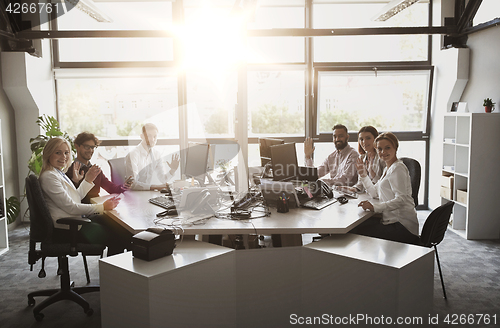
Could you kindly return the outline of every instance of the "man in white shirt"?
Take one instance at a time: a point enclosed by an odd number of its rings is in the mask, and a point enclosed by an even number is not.
[[[141,139],[141,143],[127,154],[125,160],[126,172],[126,176],[131,176],[135,179],[132,185],[132,189],[137,190],[151,190],[168,188],[168,182],[175,173],[179,165],[179,158],[178,154],[174,154],[170,163],[166,162],[170,169],[166,173],[161,158],[161,153],[153,147],[157,144],[158,129],[153,123],[146,123],[142,128]],[[164,182],[164,184],[152,185],[153,178],[155,174],[160,181]]]
[[[356,184],[358,177],[356,166],[356,161],[359,156],[358,152],[348,144],[349,135],[347,129],[344,125],[338,124],[333,127],[333,140],[336,150],[328,156],[325,160],[318,168],[318,176],[321,177],[326,176],[329,172],[329,177],[322,178],[322,180],[332,187],[335,186],[352,186]],[[314,166],[313,158],[314,148],[312,138],[306,138],[304,144],[305,160],[305,164],[310,167]]]

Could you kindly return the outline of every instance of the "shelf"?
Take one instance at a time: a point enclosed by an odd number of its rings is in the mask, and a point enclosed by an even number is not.
[[[454,175],[452,194],[442,194],[454,199],[454,204],[452,220],[453,230],[466,239],[500,239],[500,224],[496,207],[497,201],[497,188],[500,183],[500,175],[490,174],[495,171],[497,165],[500,161],[500,152],[493,151],[496,146],[495,142],[500,139],[500,115],[493,115],[486,113],[448,113],[444,115],[443,136],[443,163],[443,175]],[[457,197],[458,190],[467,191],[467,197],[458,202]],[[450,200],[446,198],[441,198],[442,203]]]
[[[5,184],[4,179],[3,162],[2,151],[1,138],[0,138],[0,202],[3,213],[0,218],[0,255],[4,253],[9,249],[8,244],[8,233],[6,213],[5,194],[4,186]],[[1,137],[1,129],[0,130],[0,137]],[[0,122],[1,123],[1,119]]]
[[[468,173],[466,172],[459,172],[455,171],[454,174],[457,175],[462,176],[460,177],[468,178]]]

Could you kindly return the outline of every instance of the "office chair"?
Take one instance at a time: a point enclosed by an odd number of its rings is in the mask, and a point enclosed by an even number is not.
[[[26,180],[26,189],[28,204],[30,212],[30,243],[28,257],[28,262],[30,265],[30,271],[33,271],[33,265],[40,259],[42,259],[42,267],[38,275],[41,278],[45,277],[44,263],[46,257],[57,257],[60,277],[60,289],[53,289],[36,291],[28,294],[28,306],[35,306],[35,301],[34,297],[41,296],[49,296],[33,309],[34,316],[37,321],[41,321],[44,316],[40,311],[52,304],[62,300],[70,300],[75,302],[80,305],[88,316],[93,315],[93,310],[85,299],[80,294],[97,291],[101,290],[99,286],[72,287],[70,280],[68,260],[68,256],[77,256],[79,252],[83,255],[101,255],[105,247],[104,245],[96,244],[82,244],[76,242],[77,238],[78,225],[92,222],[88,219],[78,217],[66,218],[62,218],[56,221],[61,224],[67,224],[70,228],[70,241],[64,240],[57,240],[53,234],[53,221],[44,198],[38,179],[35,175],[30,175]],[[38,248],[37,243],[41,243]]]
[[[421,178],[421,167],[418,161],[414,159],[405,157],[401,157],[403,158],[400,158],[407,167],[408,169],[411,180],[412,192],[412,197],[414,200],[415,207],[419,206],[418,205],[418,196]]]
[[[119,157],[121,158],[116,158],[108,160],[108,162],[110,166],[111,176],[111,180],[114,184],[121,185],[125,182],[126,169],[125,166],[125,157]]]
[[[434,247],[437,262],[442,286],[444,298],[447,299],[439,258],[437,250],[437,246],[443,239],[449,223],[450,218],[454,204],[454,202],[449,202],[445,204],[440,206],[432,211],[426,220],[423,227],[419,240],[419,245],[426,247]]]

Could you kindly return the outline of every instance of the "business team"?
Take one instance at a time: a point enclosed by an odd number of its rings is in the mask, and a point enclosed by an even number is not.
[[[67,235],[66,227],[58,225],[55,221],[59,218],[77,215],[88,215],[93,224],[80,227],[79,236],[81,241],[105,243],[108,247],[108,255],[120,252],[130,247],[130,235],[113,225],[102,211],[115,208],[120,200],[116,197],[112,197],[102,204],[90,204],[90,198],[98,196],[101,187],[109,193],[118,194],[130,189],[143,190],[151,190],[165,188],[179,166],[179,156],[174,154],[170,163],[166,162],[170,169],[166,173],[159,153],[154,147],[157,141],[158,129],[154,124],[148,123],[142,127],[141,143],[126,156],[127,174],[132,178],[122,185],[116,185],[106,178],[99,167],[89,163],[95,148],[99,145],[99,141],[93,134],[86,132],[80,133],[74,141],[77,152],[76,160],[69,166],[71,155],[69,142],[62,138],[52,138],[44,148],[43,157],[44,164],[40,177],[40,182],[52,216],[56,232],[62,236]],[[355,228],[350,232],[374,237],[408,243],[416,243],[418,239],[418,222],[413,199],[409,173],[403,162],[397,158],[398,140],[395,135],[389,132],[379,134],[374,127],[368,126],[361,128],[358,134],[358,152],[348,144],[348,130],[344,125],[338,124],[333,127],[333,140],[336,150],[329,155],[318,168],[318,175],[331,186],[352,191],[365,191],[373,198],[378,198],[379,202],[361,201],[358,206],[379,214],[374,216]],[[312,138],[306,138],[304,145],[306,165],[313,166],[314,145]],[[165,182],[160,185],[153,185],[151,181],[154,173]]]

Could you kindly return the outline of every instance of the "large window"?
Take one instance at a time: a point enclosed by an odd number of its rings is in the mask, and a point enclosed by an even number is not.
[[[358,131],[362,126],[369,125],[375,126],[379,131],[426,131],[426,125],[430,70],[416,71],[412,70],[406,71],[375,71],[318,71],[318,100],[317,107],[318,113],[317,128],[320,133],[331,132],[333,126],[338,123],[346,125],[350,131]]]
[[[248,71],[248,98],[249,136],[273,136],[277,137],[290,136],[305,136],[305,93],[304,84],[305,74],[304,70],[275,70],[271,71]]]
[[[140,134],[142,124],[149,122],[155,123],[159,128],[159,138],[179,138],[178,102],[177,97],[177,81],[175,76],[167,77],[123,77],[110,78],[80,77],[57,78],[58,111],[61,127],[71,135],[75,135],[83,131],[90,131],[102,139],[137,139]]]
[[[214,143],[231,145],[216,148],[211,165],[221,159],[233,161],[235,142],[239,142],[250,166],[259,165],[258,137],[277,137],[296,144],[299,163],[303,164],[303,141],[306,136],[317,138],[315,160],[320,161],[332,151],[331,128],[337,123],[345,124],[354,137],[363,125],[373,125],[381,131],[395,131],[402,140],[400,156],[405,154],[418,159],[424,169],[427,163],[429,107],[432,76],[429,35],[401,33],[401,29],[429,27],[430,0],[422,0],[384,22],[373,21],[373,17],[390,1],[356,0],[349,1],[315,0],[273,0],[245,1],[223,0],[129,1],[101,0],[95,4],[114,21],[110,23],[98,23],[80,11],[74,10],[58,18],[54,26],[61,31],[82,31],[73,38],[62,38],[54,42],[54,61],[56,70],[58,113],[62,128],[73,135],[85,130],[93,132],[105,141],[97,152],[102,160],[123,155],[138,142],[141,124],[151,121],[159,126],[159,143],[168,154],[178,150],[192,142],[208,141]],[[350,29],[350,35],[325,34],[329,29]],[[107,31],[101,38],[86,34],[97,30]],[[421,187],[420,199],[424,201],[425,187]],[[387,33],[387,28],[398,29],[398,33]],[[380,34],[375,28],[386,28]]]
[[[314,37],[314,62],[357,62],[398,61],[424,61],[428,59],[428,35],[408,35],[383,35]],[[429,6],[428,1],[421,1],[411,6],[397,15],[384,22],[374,21],[374,17],[384,6],[385,2],[365,2],[355,3],[320,1],[314,1],[313,10],[313,28],[357,28],[380,27],[411,27],[428,25]]]
[[[173,38],[76,38],[74,39],[60,39],[57,43],[59,54],[59,61],[64,62],[117,62],[140,61],[173,61]],[[112,31],[135,30],[157,30],[172,31],[172,2],[168,1],[140,2],[103,2],[99,1],[97,5],[101,12],[110,17],[113,21],[104,23],[98,22],[87,15],[76,9],[58,17],[57,22],[57,28],[62,31],[81,30],[103,30]]]
[[[234,138],[234,112],[237,101],[237,74],[233,72],[219,72],[212,74],[206,74],[199,72],[198,74],[194,73],[187,74],[187,110],[188,114],[187,121],[189,138]]]

